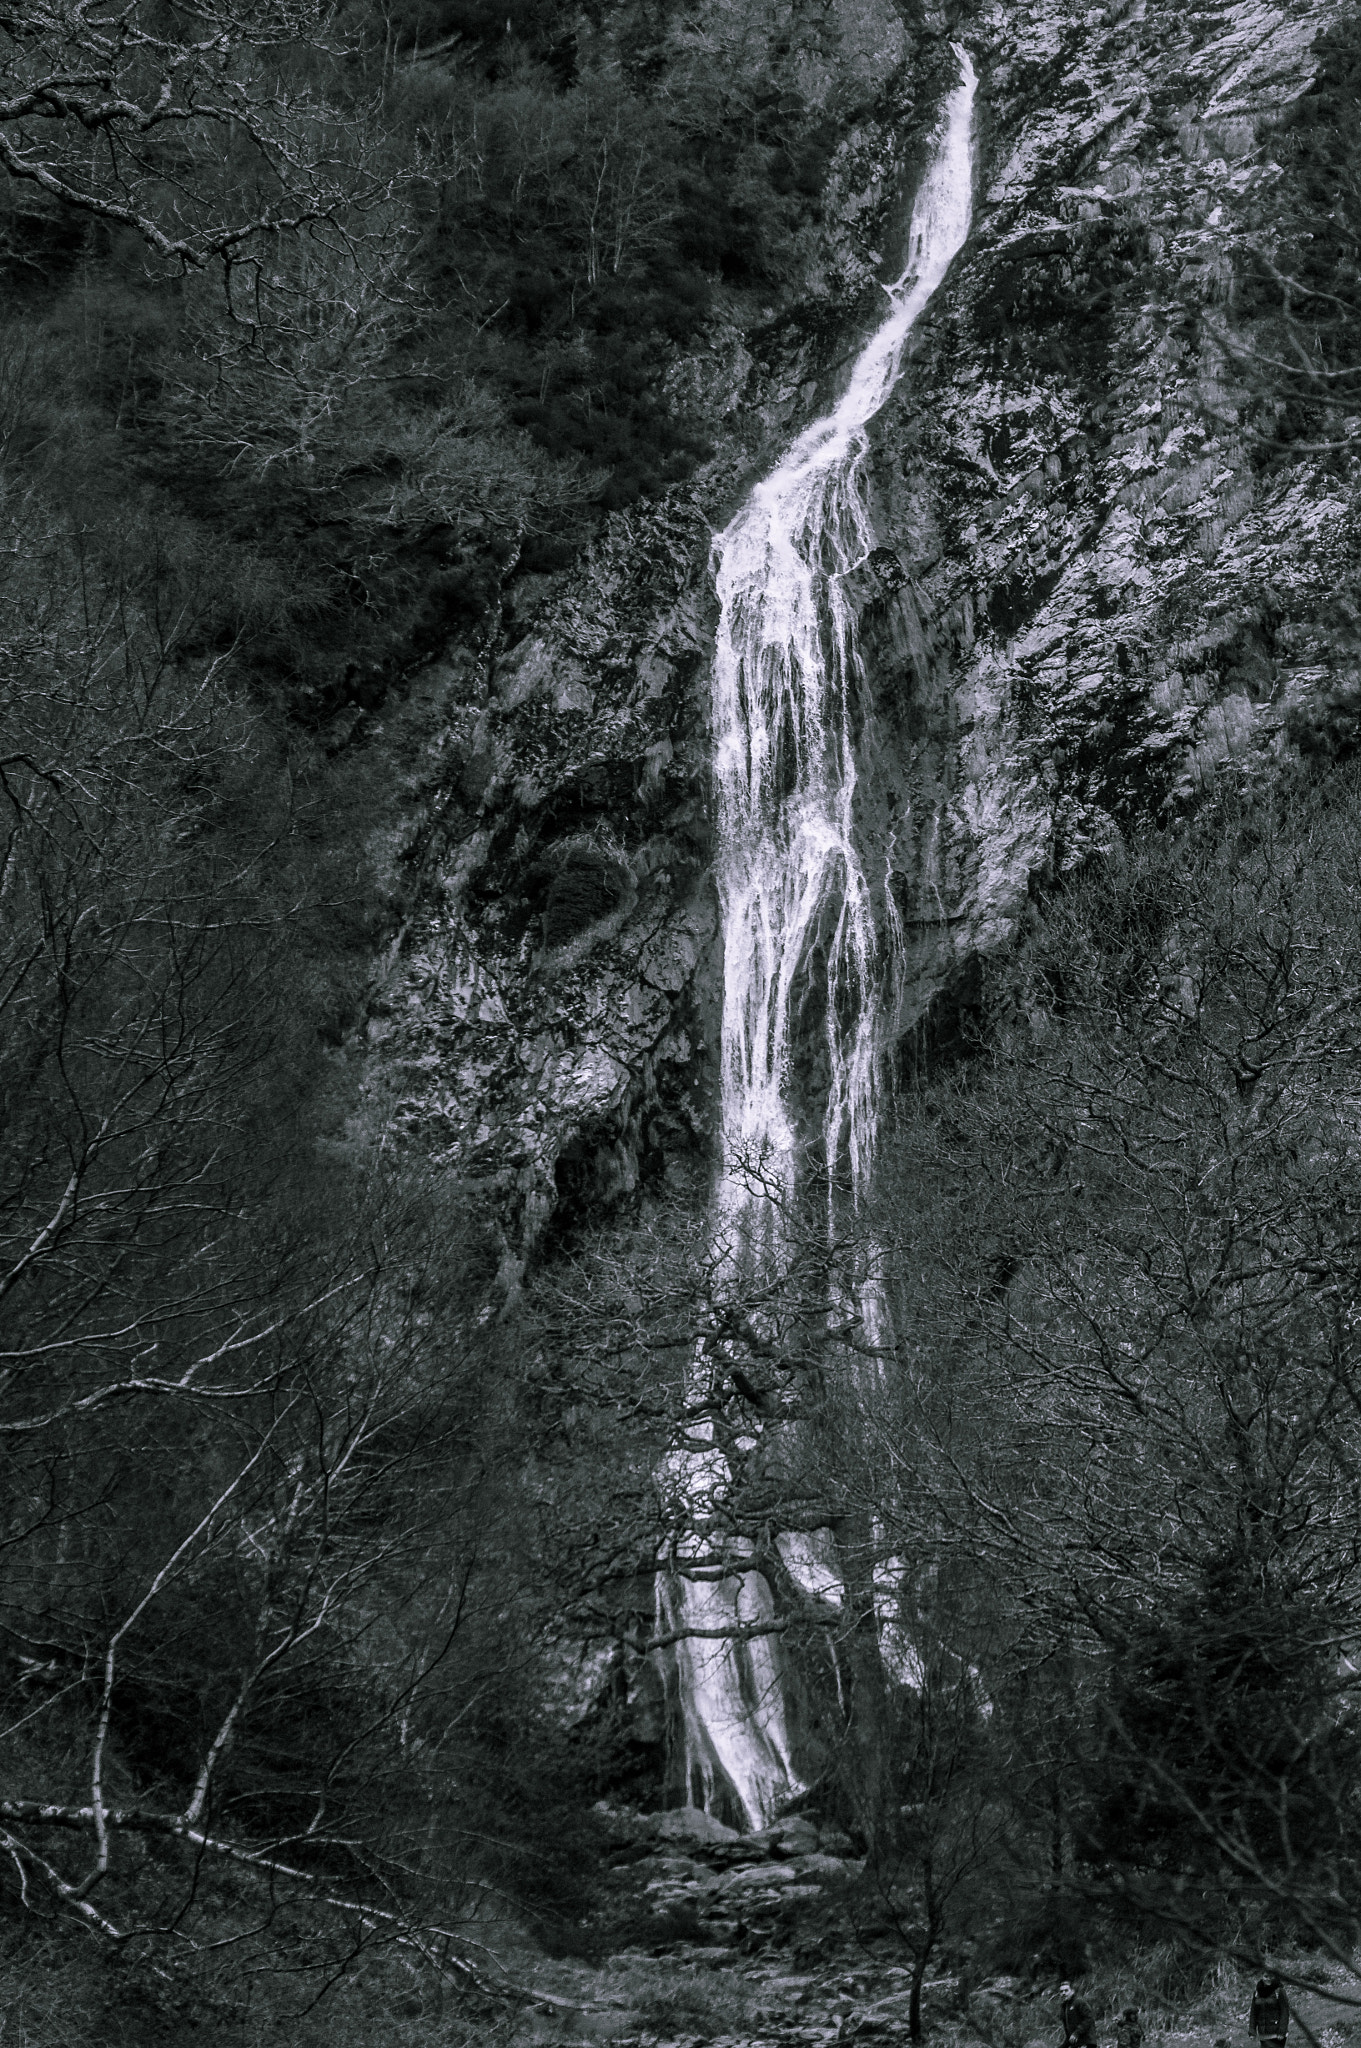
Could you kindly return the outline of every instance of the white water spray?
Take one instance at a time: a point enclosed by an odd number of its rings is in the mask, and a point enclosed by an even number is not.
[[[791,1097],[791,1048],[804,1004],[813,1004],[825,1035],[827,1083],[820,1137],[829,1176],[846,1159],[856,1197],[866,1184],[875,1145],[884,1054],[895,1032],[901,996],[902,934],[888,879],[867,876],[854,837],[855,752],[868,720],[854,614],[841,583],[875,545],[863,475],[869,425],[896,383],[908,335],[967,236],[971,217],[973,64],[956,44],[962,80],[946,103],[942,133],[912,210],[906,270],[889,294],[890,312],[855,362],[845,393],[829,414],[806,429],[717,540],[717,588],[721,606],[712,686],[725,987],[722,1027],[722,1162],[717,1203],[720,1238],[752,1261],[770,1252],[776,1223],[769,1200],[752,1190],[751,1170],[792,1191],[799,1138]],[[677,1666],[686,1728],[688,1797],[712,1806],[720,1781],[758,1827],[796,1786],[771,1638],[757,1635],[740,1642],[696,1637],[677,1646]],[[659,1609],[671,1629],[719,1630],[741,1620],[759,1625],[772,1606],[761,1575],[739,1571],[721,1579],[666,1578],[659,1583]],[[716,1450],[677,1454],[671,1476],[693,1498],[714,1493]],[[822,1568],[816,1592],[828,1597]]]

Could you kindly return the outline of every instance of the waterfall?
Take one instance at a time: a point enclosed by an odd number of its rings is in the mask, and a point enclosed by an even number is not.
[[[725,949],[721,1073],[722,1155],[716,1201],[718,1242],[750,1269],[771,1255],[779,1207],[753,1188],[749,1168],[757,1166],[766,1184],[792,1191],[799,1143],[790,1068],[795,1029],[810,997],[825,1040],[826,1097],[821,1107],[821,1150],[829,1176],[846,1160],[854,1193],[865,1187],[874,1152],[884,1053],[896,1032],[903,940],[888,878],[867,876],[854,837],[856,754],[868,719],[854,615],[841,581],[874,547],[863,472],[870,423],[897,382],[907,337],[966,238],[971,220],[973,64],[955,44],[962,80],[946,101],[940,137],[912,210],[905,273],[888,292],[889,312],[854,363],[843,397],[797,439],[777,468],[757,486],[715,544],[721,615],[713,665],[712,698],[718,814],[718,883]],[[677,1644],[676,1666],[685,1724],[688,1796],[697,1803],[737,1805],[750,1823],[762,1825],[797,1786],[771,1636],[721,1640],[720,1630],[769,1618],[774,1608],[766,1581],[731,1548],[715,1562],[708,1531],[721,1524],[722,1459],[710,1424],[669,1462],[670,1481],[693,1510],[695,1577],[674,1571],[659,1578],[659,1617],[667,1628],[714,1632]],[[816,1591],[827,1598],[828,1564],[815,1560]]]
[[[855,361],[846,392],[829,414],[805,430],[773,473],[760,483],[717,542],[720,618],[712,683],[725,987],[722,1033],[722,1127],[726,1167],[756,1158],[790,1178],[796,1139],[787,1089],[790,1037],[814,945],[826,951],[825,1028],[830,1079],[822,1122],[828,1170],[848,1152],[852,1184],[863,1187],[873,1150],[882,1050],[895,1018],[901,935],[886,876],[876,896],[854,841],[853,812],[862,677],[853,617],[840,581],[875,545],[862,481],[868,426],[897,380],[906,338],[967,235],[971,211],[971,130],[975,75],[967,54],[957,49],[963,78],[947,103],[943,135],[912,210],[907,271],[890,293],[890,313]]]

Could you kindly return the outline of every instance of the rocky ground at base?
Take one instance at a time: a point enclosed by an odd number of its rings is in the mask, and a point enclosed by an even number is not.
[[[537,1971],[534,1988],[547,1995],[520,2012],[512,2038],[517,2042],[590,2039],[637,2043],[810,2044],[851,2039],[907,2039],[911,1965],[865,1875],[864,1859],[842,1831],[796,1816],[757,1833],[740,1834],[695,1808],[650,1815],[603,1808],[610,1846],[605,1911],[622,1944],[597,1965],[563,1960]],[[926,1987],[925,2005],[940,2017],[958,2003],[958,1979],[935,1974]]]
[[[680,1949],[665,1957],[625,1952],[592,1974],[591,1999],[572,2011],[541,2006],[524,2009],[508,2038],[515,2043],[606,2040],[625,2048],[816,2048],[854,2041],[869,2043],[908,2041],[908,1969],[864,1959],[849,1968],[847,1958],[807,1971],[776,1955],[748,1965],[730,1954]],[[1053,1986],[1035,1989],[1011,1979],[996,1979],[962,1998],[958,1978],[929,1978],[924,2001],[924,2038],[938,2048],[1055,2048],[1060,2033]],[[1244,1979],[1236,2010],[1146,2015],[1146,2048],[1248,2048],[1245,2018],[1250,1987]],[[1296,2001],[1321,2048],[1346,2048],[1361,2028],[1325,1999]],[[1115,2011],[1099,2016],[1098,2029],[1103,2048],[1115,2036]]]
[[[610,1814],[612,1886],[621,1899],[632,1899],[645,1919],[651,1918],[656,1942],[678,1939],[751,1953],[776,1940],[795,1945],[815,1906],[819,1923],[833,1917],[847,1887],[863,1877],[864,1862],[845,1833],[796,1816],[757,1833],[740,1834],[698,1809],[688,1808],[655,1815]]]
[[[621,1944],[597,1960],[544,1959],[519,1976],[526,1995],[516,2012],[487,2034],[489,2048],[595,2041],[640,2048],[828,2048],[831,2044],[908,2042],[912,1959],[885,1903],[867,1880],[864,1861],[846,1834],[800,1816],[743,1836],[693,1808],[652,1815],[607,1808],[611,1863],[607,1908]],[[1048,1977],[990,1975],[974,1966],[956,1969],[948,1947],[922,1987],[923,2036],[938,2048],[1057,2048],[1057,1986]],[[1143,2006],[1147,2048],[1250,2048],[1245,2029],[1250,1977],[1224,1963],[1207,1994],[1189,2011],[1165,2003]],[[1337,1997],[1361,2001],[1361,1978],[1340,1968],[1305,1960],[1291,2006],[1318,2048],[1347,2048],[1361,2036],[1361,2006],[1338,2005]],[[1140,1994],[1131,1975],[1117,1969],[1083,1989],[1097,2010],[1100,2048],[1110,2048],[1121,2004]]]

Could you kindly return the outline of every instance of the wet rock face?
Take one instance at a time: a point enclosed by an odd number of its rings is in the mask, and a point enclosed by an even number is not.
[[[495,631],[445,664],[445,713],[425,784],[424,907],[394,963],[371,1086],[383,1116],[484,1196],[504,1235],[503,1284],[513,1288],[556,1210],[599,1211],[670,1175],[702,1185],[711,1131],[721,974],[710,860],[708,664],[715,629],[709,538],[801,424],[831,403],[842,361],[883,304],[875,274],[897,277],[913,167],[951,71],[950,36],[967,41],[984,82],[973,239],[914,337],[912,363],[876,426],[869,476],[879,543],[852,579],[866,667],[856,804],[867,869],[886,876],[908,945],[903,1028],[1015,931],[1032,885],[1187,803],[1226,763],[1250,770],[1331,691],[1345,720],[1357,651],[1351,606],[1356,514],[1341,463],[1269,463],[1242,424],[1241,370],[1221,342],[1237,257],[1270,223],[1282,120],[1314,77],[1314,41],[1343,8],[1240,0],[1192,12],[1131,0],[1096,10],[1062,0],[927,11],[908,44],[893,13],[898,83],[831,154],[826,228],[787,304],[741,332],[728,323],[667,374],[674,392],[704,416],[716,453],[695,480],[654,505],[613,517],[572,575],[512,582]]]

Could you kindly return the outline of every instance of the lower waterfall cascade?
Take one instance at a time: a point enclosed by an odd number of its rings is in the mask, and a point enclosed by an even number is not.
[[[773,1253],[776,1209],[744,1170],[755,1165],[766,1182],[793,1191],[797,1138],[790,1079],[791,1034],[817,952],[825,964],[826,1091],[820,1133],[829,1176],[844,1159],[857,1197],[872,1170],[885,1060],[901,1007],[902,935],[888,880],[866,873],[853,831],[857,736],[867,719],[855,616],[841,583],[876,545],[863,477],[869,425],[899,380],[907,338],[968,236],[972,213],[974,65],[956,43],[961,79],[946,101],[938,139],[911,212],[906,270],[888,293],[890,311],[855,359],[843,396],[799,436],[777,467],[757,485],[714,545],[720,616],[711,676],[724,984],[721,1044],[721,1157],[714,1201],[716,1242],[758,1266]],[[732,1633],[774,1615],[770,1586],[730,1546],[716,1568],[701,1533],[728,1476],[721,1450],[698,1448],[694,1431],[668,1462],[668,1482],[690,1511],[695,1576],[676,1568],[658,1574],[658,1622],[668,1635],[693,1631],[675,1644],[687,1799],[711,1809],[720,1803],[760,1828],[798,1789],[773,1635]],[[830,1536],[780,1546],[787,1565],[814,1595],[835,1600],[839,1590]]]

